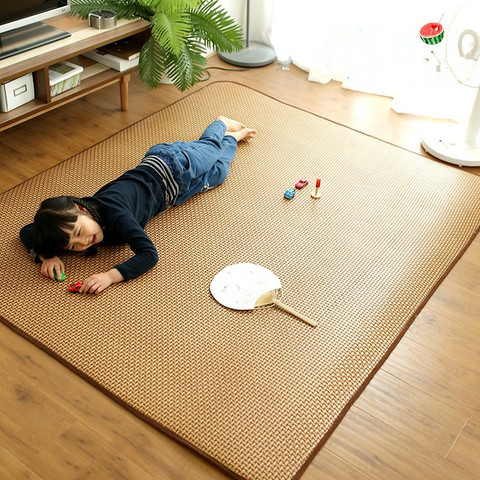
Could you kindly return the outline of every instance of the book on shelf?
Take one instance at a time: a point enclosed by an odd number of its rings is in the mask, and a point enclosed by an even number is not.
[[[82,54],[82,55],[90,59],[114,69],[121,72],[138,66],[139,61],[139,57],[134,58],[129,60],[104,52],[100,49],[96,49]]]
[[[141,44],[129,38],[125,38],[103,46],[99,47],[99,50],[112,55],[122,58],[126,60],[132,60],[139,57],[142,46]]]
[[[55,96],[63,92],[79,85],[81,80],[81,74],[84,70],[82,66],[77,65],[67,61],[62,61],[49,66],[48,70],[49,72],[49,81],[51,96]]]

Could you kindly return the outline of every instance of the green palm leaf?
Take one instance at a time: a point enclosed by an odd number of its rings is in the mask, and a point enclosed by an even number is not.
[[[152,18],[152,35],[157,41],[161,45],[169,51],[177,55],[183,47],[190,33],[191,29],[190,18],[185,12],[176,12],[170,15],[169,16],[162,12],[157,12]]]
[[[139,1],[133,0],[71,0],[71,10],[74,15],[78,15],[81,19],[86,19],[91,11],[103,9],[115,11],[119,19],[129,19],[142,18],[146,20],[150,20],[153,14],[153,10],[143,4]]]
[[[71,0],[72,13],[86,19],[90,11],[103,9],[115,11],[119,19],[143,18],[151,23],[151,35],[141,49],[139,61],[139,74],[142,81],[151,88],[157,87],[165,74],[174,83],[176,87],[183,91],[198,83],[203,77],[206,65],[205,53],[207,48],[230,52],[240,50],[244,44],[242,30],[219,4],[217,0]]]
[[[146,6],[150,8],[154,11],[161,11],[169,15],[176,12],[195,8],[202,0],[138,0],[141,4]]]
[[[168,77],[180,91],[184,91],[192,87],[202,79],[204,74],[206,65],[205,50],[203,45],[197,41],[189,39],[182,50],[178,55],[167,55],[166,63],[167,67],[166,73]]]
[[[150,37],[143,46],[140,53],[139,64],[139,75],[141,80],[150,88],[155,88],[159,85],[166,70],[166,50],[156,41],[154,37]]]
[[[223,8],[219,6],[217,0],[206,0],[196,9],[190,12],[192,23],[192,36],[203,39],[207,47],[213,49],[217,49],[221,51],[230,52],[241,50],[244,45],[244,38],[242,30],[227,13]]]

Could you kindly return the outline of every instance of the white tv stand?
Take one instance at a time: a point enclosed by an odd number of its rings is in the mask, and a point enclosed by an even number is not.
[[[70,37],[34,49],[17,55],[0,60],[0,84],[33,72],[36,99],[9,112],[0,113],[0,131],[4,130],[112,84],[119,83],[120,87],[120,105],[122,110],[128,110],[128,84],[132,70],[121,72],[103,67],[87,78],[83,78],[79,86],[53,97],[50,95],[48,67],[60,61],[67,60],[85,67],[85,73],[89,70],[94,72],[95,62],[78,56],[85,52],[120,39],[137,35],[147,35],[151,24],[146,20],[119,21],[116,27],[109,29],[97,29],[88,26],[88,22],[69,15],[65,15],[48,21],[52,25],[71,33]]]

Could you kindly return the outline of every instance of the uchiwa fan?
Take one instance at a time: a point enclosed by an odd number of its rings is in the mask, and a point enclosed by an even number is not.
[[[480,2],[476,0],[467,1],[456,13],[446,33],[446,49],[445,60],[451,72],[459,82],[467,86],[477,89],[477,93],[467,127],[452,125],[443,130],[429,134],[422,139],[422,145],[425,150],[437,158],[461,166],[480,166],[480,141],[479,137],[480,123],[480,67],[479,63],[480,51]],[[433,35],[433,38],[443,39],[439,35]]]
[[[214,298],[221,304],[229,308],[237,310],[252,310],[256,307],[268,305],[274,305],[286,311],[307,323],[313,326],[317,326],[316,322],[301,314],[282,302],[277,297],[278,291],[281,287],[280,280],[273,272],[266,268],[256,264],[248,263],[240,263],[225,267],[214,277],[210,285],[210,290]]]

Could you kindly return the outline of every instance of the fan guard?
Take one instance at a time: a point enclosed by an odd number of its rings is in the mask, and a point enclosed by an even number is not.
[[[451,125],[441,131],[433,132],[422,139],[422,146],[427,152],[444,161],[461,166],[480,166],[480,140],[479,135],[480,125],[480,10],[478,0],[470,0],[457,11],[446,33],[446,62],[454,77],[462,84],[477,89],[477,94],[467,126]],[[472,19],[478,19],[478,31],[475,25],[471,25]]]

